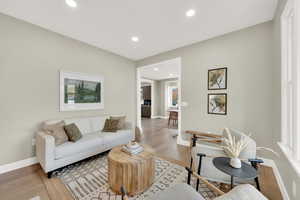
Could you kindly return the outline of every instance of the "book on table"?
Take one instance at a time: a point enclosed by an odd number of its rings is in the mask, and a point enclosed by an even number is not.
[[[144,149],[142,146],[137,143],[133,143],[135,144],[126,145],[125,144],[122,148],[123,151],[129,154],[134,155],[135,155],[142,152]]]

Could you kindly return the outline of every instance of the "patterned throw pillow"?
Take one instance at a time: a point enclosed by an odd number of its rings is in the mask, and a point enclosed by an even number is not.
[[[64,127],[66,134],[67,134],[70,141],[75,142],[79,140],[82,136],[82,135],[79,129],[76,125],[77,124],[71,123],[73,124],[65,125]]]
[[[116,132],[118,129],[119,120],[110,119],[106,119],[103,130],[101,131],[104,132]]]
[[[126,116],[111,116],[110,119],[113,120],[119,120],[119,122],[117,128],[118,126],[118,130],[126,129],[125,128]]]
[[[65,131],[64,128],[65,123],[62,121],[54,124],[44,124],[43,129],[44,130],[46,134],[53,136],[55,140],[55,145],[57,146],[64,143],[68,141],[68,136],[67,136]]]

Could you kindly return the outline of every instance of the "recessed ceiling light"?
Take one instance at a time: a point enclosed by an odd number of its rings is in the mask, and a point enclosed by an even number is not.
[[[154,71],[159,71],[159,68],[156,67],[155,69],[154,67]]]
[[[137,36],[133,36],[132,38],[131,36],[131,40],[134,42],[139,42],[139,38]]]
[[[196,12],[195,10],[191,9],[187,11],[186,14],[187,17],[191,17],[195,16]]]
[[[74,0],[65,0],[66,4],[71,7],[73,8],[77,7],[77,2]]]
[[[168,75],[171,77],[174,75],[171,73]]]

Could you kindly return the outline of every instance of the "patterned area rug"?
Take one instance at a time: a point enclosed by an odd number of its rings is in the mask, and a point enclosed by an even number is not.
[[[116,194],[110,190],[109,186],[107,182],[107,154],[106,154],[93,157],[89,159],[64,168],[60,171],[55,172],[55,176],[59,177],[66,186],[76,200],[121,200],[121,196]],[[153,184],[148,190],[141,194],[130,198],[130,200],[145,200],[150,197],[178,183],[186,183],[187,177],[187,172],[184,168],[180,166],[159,158],[156,158],[156,162],[155,179]],[[216,194],[209,189],[205,184],[200,182],[199,191],[204,198],[208,200],[216,197]],[[192,180],[192,181],[195,186],[195,180]]]

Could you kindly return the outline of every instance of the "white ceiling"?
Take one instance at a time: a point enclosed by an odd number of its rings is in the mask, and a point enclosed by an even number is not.
[[[0,0],[0,12],[26,21],[64,35],[132,59],[136,60],[190,44],[201,41],[270,20],[272,19],[277,5],[277,0],[150,0],[76,0],[78,4],[77,8],[71,8],[66,5],[64,0]],[[196,15],[190,19],[186,18],[185,13],[188,9],[196,9]],[[134,43],[129,39],[133,36],[139,36],[140,42]]]
[[[173,60],[169,60],[155,64],[146,66],[139,68],[140,70],[140,77],[147,79],[154,80],[160,80],[174,78],[178,78],[180,74],[180,60],[176,59],[171,59]],[[158,71],[154,70],[157,69]]]

